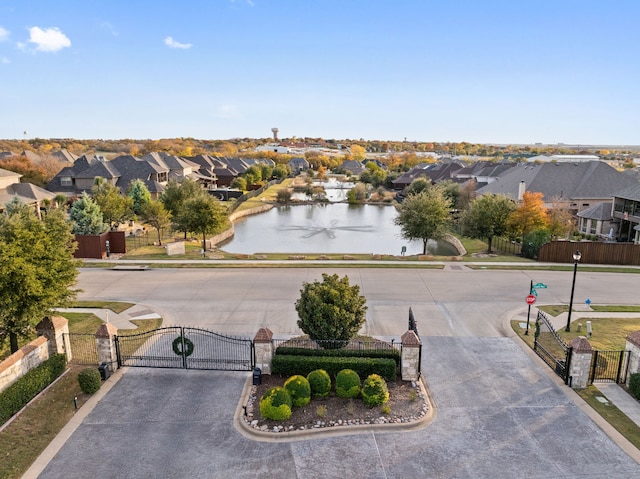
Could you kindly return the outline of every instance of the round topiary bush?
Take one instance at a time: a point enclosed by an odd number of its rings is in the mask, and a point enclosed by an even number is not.
[[[81,371],[78,375],[78,380],[80,388],[83,392],[88,394],[92,394],[96,392],[100,389],[101,385],[101,377],[100,373],[97,369],[93,368],[86,368]]]
[[[267,419],[282,421],[290,418],[292,413],[291,409],[292,405],[292,400],[290,394],[284,387],[274,386],[267,390],[260,400],[260,412],[263,417]]]
[[[307,405],[311,399],[311,390],[309,382],[304,376],[299,375],[295,375],[288,378],[284,383],[284,387],[289,393],[291,397],[293,406],[299,407]]]
[[[336,393],[338,397],[345,398],[356,398],[360,393],[361,382],[358,373],[350,369],[342,369],[336,376]]]
[[[376,374],[370,374],[363,383],[362,392],[363,401],[366,405],[371,407],[385,404],[389,398],[389,394],[386,382],[382,377]]]
[[[307,379],[310,385],[312,397],[324,397],[328,396],[331,390],[331,379],[329,375],[326,371],[322,369],[318,369],[310,372],[307,376]]]

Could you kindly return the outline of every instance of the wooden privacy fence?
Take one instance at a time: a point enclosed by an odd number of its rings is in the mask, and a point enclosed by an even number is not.
[[[578,249],[581,253],[581,258],[580,263],[593,264],[634,265],[640,265],[640,245],[629,243],[576,242],[570,241],[553,241],[543,245],[540,249],[537,261],[544,262],[573,263],[573,259],[572,255]]]

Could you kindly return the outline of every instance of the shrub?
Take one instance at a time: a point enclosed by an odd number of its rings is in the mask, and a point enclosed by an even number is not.
[[[392,359],[383,359],[352,357],[344,357],[297,356],[281,355],[275,355],[272,361],[272,373],[286,377],[296,374],[306,375],[316,369],[324,369],[331,377],[335,377],[340,370],[345,369],[351,369],[357,372],[360,377],[366,377],[371,374],[379,374],[388,381],[395,381],[397,376],[397,371],[396,362]]]
[[[376,374],[372,374],[367,377],[363,383],[362,392],[363,401],[366,405],[371,407],[385,404],[389,398],[389,394],[386,382],[383,378]]]
[[[332,349],[324,348],[323,341],[317,340],[319,346],[325,349],[313,349],[309,347],[287,346],[279,346],[276,350],[276,355],[322,356],[343,357],[357,357],[380,358],[390,358],[395,360],[399,365],[401,354],[399,350],[392,348],[390,342],[388,349],[372,349],[367,347],[366,341],[356,342],[357,346],[364,346],[364,349],[343,349],[350,343],[344,340],[344,344],[339,344],[339,349]],[[301,340],[296,344],[313,343],[311,340]],[[295,344],[295,340],[291,341]]]
[[[360,386],[361,384],[359,374],[350,369],[344,369],[339,371],[336,377],[336,393],[338,397],[345,398],[356,398],[360,393]]]
[[[95,368],[84,368],[78,375],[78,380],[80,388],[83,392],[88,394],[92,394],[96,392],[100,389],[101,385],[101,376],[99,371]]]
[[[635,398],[640,400],[640,373],[633,373],[630,375],[629,386],[629,390],[630,392]]]
[[[331,379],[329,375],[325,370],[321,369],[316,370],[312,371],[307,375],[307,379],[310,385],[311,393],[313,397],[325,397],[329,395],[331,388]]]
[[[288,391],[283,387],[275,386],[268,389],[260,400],[260,412],[263,418],[281,421],[289,419],[291,416],[292,399]]]
[[[307,405],[310,401],[311,397],[311,389],[309,381],[303,376],[299,375],[295,375],[288,378],[284,383],[284,387],[290,394],[293,406],[300,407]]]
[[[0,393],[0,424],[4,423],[12,416],[19,411],[38,394],[48,386],[58,377],[64,372],[66,365],[66,356],[63,354],[55,354],[41,364],[27,372],[24,376],[20,378],[13,383],[6,389]]]

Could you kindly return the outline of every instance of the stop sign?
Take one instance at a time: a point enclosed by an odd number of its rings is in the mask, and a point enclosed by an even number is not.
[[[531,305],[535,303],[536,299],[537,298],[533,295],[531,294],[526,297],[526,303],[529,305]]]

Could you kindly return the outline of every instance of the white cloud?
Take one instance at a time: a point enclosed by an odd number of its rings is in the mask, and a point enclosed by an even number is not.
[[[9,36],[9,31],[2,27],[0,27],[0,42],[8,40]]]
[[[9,64],[10,62],[10,60],[5,57],[0,57],[0,63],[5,64]]]
[[[171,48],[180,49],[188,49],[192,47],[192,43],[181,43],[175,40],[170,36],[169,36],[164,39],[165,46],[166,45]]]
[[[71,40],[56,27],[44,29],[44,30],[39,27],[32,27],[29,29],[30,35],[29,42],[36,44],[35,50],[45,52],[55,52],[67,47],[71,47]]]

